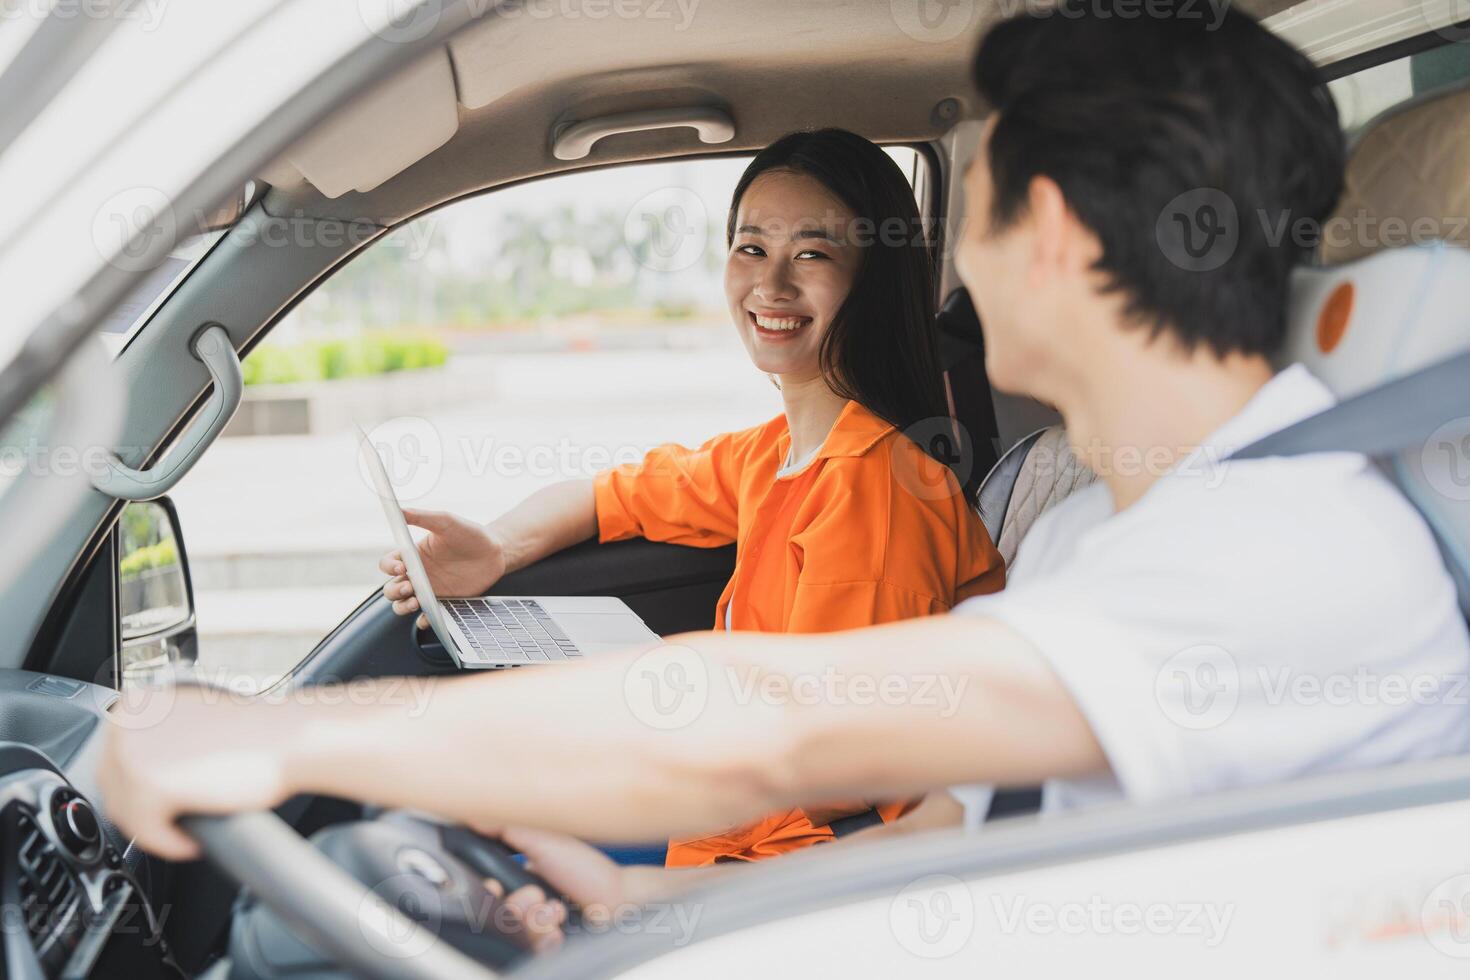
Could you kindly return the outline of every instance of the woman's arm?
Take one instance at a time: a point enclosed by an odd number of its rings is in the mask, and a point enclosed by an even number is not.
[[[271,806],[300,791],[428,810],[465,823],[538,826],[599,840],[644,840],[746,821],[776,809],[833,799],[905,797],[955,783],[1025,784],[1106,770],[1105,758],[1079,709],[1048,665],[1026,640],[995,620],[949,615],[829,635],[693,634],[639,656],[602,656],[583,663],[441,681],[415,694],[403,678],[353,685],[351,698],[319,698],[309,689],[288,692],[282,703],[235,703],[219,691],[165,690],[155,697],[171,699],[161,722],[139,725],[138,714],[158,709],[134,696],[109,735],[99,768],[109,811],[147,847],[171,859],[192,857],[198,849],[172,823],[181,812],[219,813]],[[463,779],[465,758],[475,760],[475,779]]]
[[[768,425],[714,437],[694,450],[671,444],[651,449],[639,464],[608,469],[593,480],[568,481],[545,488],[486,526],[439,512],[404,510],[405,520],[430,532],[418,545],[434,591],[444,596],[481,595],[502,577],[566,547],[595,536],[607,541],[637,537],[710,548],[735,542],[738,523],[737,476],[750,445],[770,429]],[[380,570],[393,577],[382,589],[398,615],[420,611],[400,555],[395,550],[379,560]],[[419,627],[428,627],[420,616]]]
[[[487,525],[486,531],[500,543],[506,558],[506,574],[526,567],[552,554],[597,535],[598,524],[592,479],[562,482],[546,487]]]
[[[406,522],[431,532],[419,543],[420,554],[435,591],[444,596],[480,596],[504,575],[527,566],[551,554],[597,535],[598,527],[593,483],[590,479],[556,483],[532,495],[499,518],[483,526],[444,512],[404,510]],[[398,550],[382,557],[379,569],[393,577],[382,590],[398,615],[410,615],[420,608]],[[420,616],[420,628],[428,626]]]

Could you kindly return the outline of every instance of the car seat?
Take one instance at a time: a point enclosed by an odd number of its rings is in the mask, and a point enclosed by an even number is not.
[[[1364,128],[1350,153],[1344,198],[1324,230],[1319,266],[1301,268],[1294,274],[1283,363],[1302,362],[1345,402],[1337,412],[1342,427],[1355,426],[1360,447],[1374,455],[1431,526],[1459,589],[1462,608],[1470,615],[1470,247],[1470,87],[1461,86],[1417,98],[1376,118]],[[1466,371],[1452,370],[1451,359],[1463,359]],[[1394,398],[1384,388],[1397,382],[1402,391]],[[1389,233],[1402,226],[1409,242]],[[1410,412],[1426,416],[1417,423],[1406,418]],[[1417,426],[1419,439],[1403,438]],[[1436,411],[1437,402],[1455,407]]]

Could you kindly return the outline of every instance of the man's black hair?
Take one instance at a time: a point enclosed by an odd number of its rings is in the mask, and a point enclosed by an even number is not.
[[[1289,271],[1311,250],[1313,236],[1341,194],[1345,151],[1336,108],[1309,59],[1245,14],[1231,9],[1216,20],[1204,4],[1163,4],[1070,0],[1051,12],[1002,21],[983,38],[973,64],[976,87],[1000,116],[987,151],[994,188],[991,223],[1001,231],[1024,211],[1031,179],[1042,174],[1057,182],[1070,208],[1099,238],[1103,251],[1097,266],[1128,301],[1128,313],[1154,330],[1173,333],[1189,350],[1204,342],[1222,356],[1232,352],[1271,354],[1283,343]]]

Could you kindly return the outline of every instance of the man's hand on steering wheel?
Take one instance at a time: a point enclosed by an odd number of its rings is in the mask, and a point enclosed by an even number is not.
[[[247,711],[232,703],[230,693],[216,690],[206,699],[204,689],[188,684],[128,688],[107,716],[108,729],[97,766],[100,795],[110,818],[146,851],[172,861],[194,860],[201,854],[198,843],[174,822],[182,814],[224,814],[270,809],[289,796],[276,704],[251,705]],[[211,751],[202,754],[178,739],[179,731],[207,733]]]

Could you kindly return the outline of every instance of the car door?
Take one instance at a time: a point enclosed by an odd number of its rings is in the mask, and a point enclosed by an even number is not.
[[[535,960],[518,977],[543,978],[734,976],[1053,977],[1063,976],[1232,977],[1266,968],[1269,976],[1382,977],[1386,972],[1428,978],[1461,976],[1470,953],[1470,875],[1445,855],[1445,843],[1458,839],[1470,804],[1470,764],[1462,757],[1216,794],[1203,806],[1196,800],[1078,813],[1048,820],[1020,819],[968,835],[953,831],[898,836],[853,849],[817,849],[755,866],[724,880],[722,888],[677,895],[585,937],[574,937],[558,956]]]

